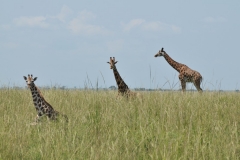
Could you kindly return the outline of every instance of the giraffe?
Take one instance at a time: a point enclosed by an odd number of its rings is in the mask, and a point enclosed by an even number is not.
[[[66,120],[67,123],[68,121],[68,117],[66,115],[62,114],[55,110],[53,108],[44,98],[41,92],[37,86],[33,82],[37,80],[37,77],[33,78],[33,76],[28,75],[28,77],[23,76],[26,81],[28,88],[30,88],[32,95],[34,105],[37,112],[37,115],[35,119],[35,123],[33,124],[37,124],[42,116],[45,115],[51,120],[56,120],[59,115],[63,116]]]
[[[179,79],[181,83],[183,93],[184,92],[186,91],[186,83],[189,82],[193,83],[196,88],[199,92],[202,92],[200,85],[202,81],[202,77],[200,73],[194,70],[190,69],[187,65],[179,63],[173,60],[164,50],[164,48],[162,48],[155,56],[155,57],[159,57],[163,56],[168,63],[176,70],[179,72]]]
[[[121,77],[115,65],[118,61],[115,61],[115,57],[111,58],[113,57],[110,57],[110,62],[106,62],[110,64],[110,69],[113,69],[113,71],[117,85],[118,85],[118,95],[126,96],[128,98],[130,96],[135,96],[135,93],[130,90],[127,85]]]

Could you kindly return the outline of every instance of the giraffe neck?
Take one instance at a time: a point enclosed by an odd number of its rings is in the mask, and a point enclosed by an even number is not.
[[[34,83],[30,88],[32,95],[33,101],[36,107],[36,104],[40,102],[41,101],[45,101],[40,91],[35,85]]]
[[[32,94],[33,102],[37,110],[42,110],[43,108],[41,107],[48,108],[54,111],[53,107],[45,100],[41,92],[35,84],[32,84],[34,85],[30,87],[31,92]]]
[[[116,68],[113,68],[113,72],[115,77],[116,82],[118,86],[118,91],[121,92],[125,92],[129,91],[129,89],[125,82],[124,82]]]
[[[177,70],[179,73],[181,68],[184,64],[179,63],[175,61],[166,53],[164,55],[165,60],[176,70]]]

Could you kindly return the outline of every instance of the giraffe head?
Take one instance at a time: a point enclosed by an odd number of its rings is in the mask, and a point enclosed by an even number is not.
[[[33,78],[33,76],[28,74],[28,77],[22,76],[25,78],[23,79],[27,81],[26,82],[29,88],[34,85],[34,81],[38,80],[37,79],[37,77]]]
[[[115,57],[111,58],[113,57],[110,57],[110,62],[106,62],[110,64],[110,69],[116,68],[115,64],[119,61],[115,61]]]
[[[163,48],[160,50],[159,51],[157,54],[156,53],[154,57],[157,57],[164,56],[166,52],[165,53],[164,48]]]

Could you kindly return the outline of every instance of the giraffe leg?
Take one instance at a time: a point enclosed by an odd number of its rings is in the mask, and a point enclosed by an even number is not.
[[[186,81],[184,79],[184,74],[182,73],[179,74],[179,79],[181,83],[183,93],[184,92],[186,91]]]
[[[35,119],[35,122],[38,123],[40,118],[40,115],[37,115]]]
[[[40,119],[39,115],[37,115],[34,122],[30,123],[30,125],[37,125],[39,121],[39,117]]]
[[[58,118],[59,114],[59,112],[58,111],[54,111],[52,118],[52,120],[56,120]]]
[[[58,116],[59,112],[58,114],[58,111],[53,111],[51,112],[46,114],[49,120],[56,120]]]
[[[194,85],[199,92],[202,92],[202,90],[200,86],[200,80],[196,80],[194,83]]]
[[[39,112],[36,117],[35,119],[35,123],[38,123],[40,121],[40,117],[42,117],[42,113],[40,112]]]
[[[183,80],[181,80],[182,91],[185,92],[186,90],[186,82]]]

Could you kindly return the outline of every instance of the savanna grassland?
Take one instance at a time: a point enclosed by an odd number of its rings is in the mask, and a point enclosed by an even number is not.
[[[240,159],[240,142],[239,138],[240,130],[240,93],[210,92],[197,93],[191,92],[183,94],[180,92],[141,92],[142,96],[135,99],[116,99],[117,91],[88,91],[51,89],[41,91],[45,98],[55,109],[67,115],[69,119],[68,124],[61,118],[57,121],[50,121],[45,117],[37,126],[30,125],[34,120],[36,116],[36,112],[33,105],[30,90],[4,89],[0,89],[0,159],[4,160],[9,159],[116,159],[167,159],[171,160],[178,159]]]

